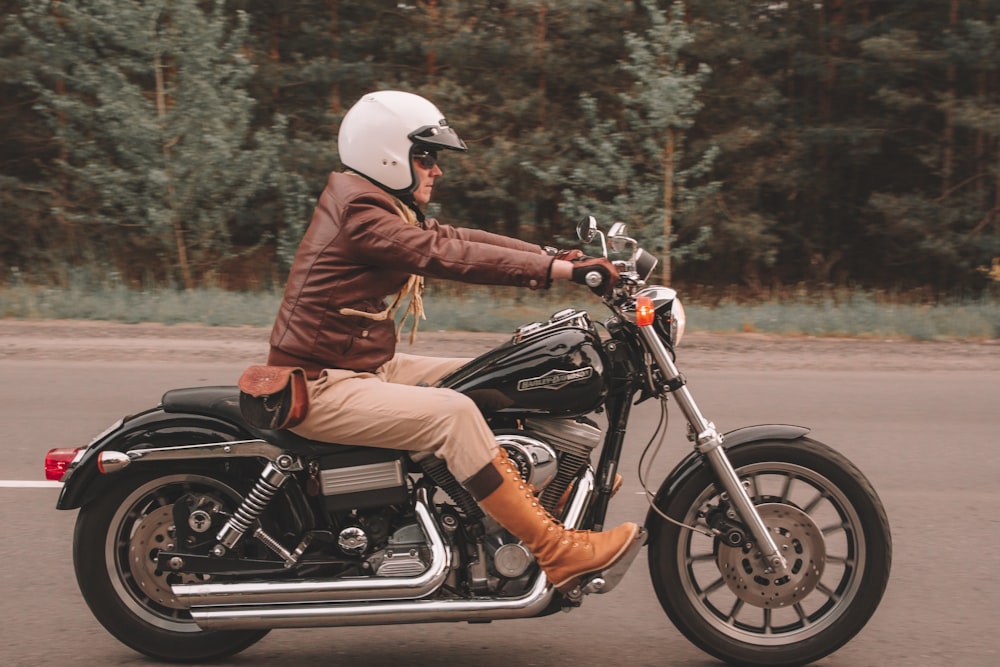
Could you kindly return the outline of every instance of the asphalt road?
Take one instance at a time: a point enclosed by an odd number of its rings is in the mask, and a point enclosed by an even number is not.
[[[883,604],[859,637],[819,664],[844,667],[902,665],[992,666],[1000,663],[1000,578],[1000,521],[997,516],[1000,451],[996,435],[1000,422],[1000,345],[920,344],[694,337],[688,359],[682,347],[679,362],[704,413],[724,430],[755,423],[778,422],[811,426],[813,437],[839,448],[868,475],[886,505],[894,537],[894,569]],[[167,338],[100,334],[96,330],[62,336],[27,326],[4,327],[0,320],[0,416],[3,456],[0,466],[0,555],[0,665],[151,664],[111,638],[91,616],[75,584],[70,549],[75,513],[54,510],[58,488],[9,485],[7,481],[42,480],[42,460],[47,448],[83,444],[121,415],[153,405],[166,388],[232,383],[261,339],[258,331],[231,336],[213,329],[204,341],[195,330],[172,330]],[[641,556],[620,586],[608,596],[590,596],[579,610],[536,620],[503,621],[485,625],[441,624],[371,628],[280,630],[222,665],[287,664],[422,666],[477,663],[480,667],[529,665],[716,665],[679,635],[659,608]],[[634,470],[642,446],[654,427],[655,412],[647,405],[635,410],[624,467],[627,482],[612,507],[612,520],[641,519],[646,512]],[[656,464],[660,479],[688,449],[674,409],[671,442]],[[430,338],[421,351],[465,354],[485,341]],[[215,355],[174,354],[178,350],[216,349]]]

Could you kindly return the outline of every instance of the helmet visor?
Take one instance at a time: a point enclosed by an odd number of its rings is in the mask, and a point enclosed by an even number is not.
[[[459,151],[467,151],[466,144],[448,124],[443,119],[439,125],[429,125],[423,126],[411,132],[408,136],[413,144],[430,150],[445,149]]]

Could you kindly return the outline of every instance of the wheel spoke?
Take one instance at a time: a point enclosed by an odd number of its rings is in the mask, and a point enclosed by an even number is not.
[[[725,585],[724,579],[720,576],[719,578],[701,590],[701,595],[702,599],[707,599],[707,596],[713,592],[719,589]]]
[[[724,618],[730,625],[734,625],[737,617],[741,611],[745,603],[742,599],[737,598],[735,602],[728,615]]]
[[[701,562],[713,561],[717,558],[714,554],[710,553],[704,553],[706,554],[694,555],[689,555],[687,562],[690,564]]]
[[[827,554],[825,559],[827,563],[834,563],[844,565],[849,565],[853,564],[853,559],[850,559],[845,556]]]
[[[838,523],[829,525],[821,528],[821,531],[824,537],[827,537],[832,534],[839,532],[848,532],[848,526],[843,522],[838,522]]]
[[[797,614],[800,622],[803,627],[810,625],[811,622],[803,607],[802,607],[801,603],[794,603],[793,608]]]
[[[780,501],[787,501],[790,495],[790,490],[792,485],[793,479],[792,475],[785,475],[785,477],[783,485],[779,495]]]
[[[749,478],[750,483],[750,487],[749,492],[751,497],[755,502],[759,502],[761,497],[760,490],[758,482],[758,475],[751,475]]]
[[[820,490],[814,498],[801,509],[807,513],[811,513],[819,504],[821,502],[828,497],[826,493]]]
[[[832,601],[836,602],[840,600],[840,595],[836,592],[832,590],[827,586],[821,582],[817,585],[816,590],[817,590],[825,595]]]

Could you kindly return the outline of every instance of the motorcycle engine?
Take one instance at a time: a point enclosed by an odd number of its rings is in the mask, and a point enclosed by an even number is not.
[[[319,458],[314,473],[327,510],[338,518],[334,538],[337,549],[346,556],[364,559],[366,571],[380,577],[400,577],[417,576],[426,570],[430,560],[426,538],[417,524],[391,509],[395,505],[406,505],[409,499],[406,471],[405,454],[395,450],[372,448],[345,448]]]
[[[421,529],[417,523],[402,525],[391,535],[385,548],[373,554],[368,560],[374,574],[381,577],[407,577],[418,576],[426,570],[430,561],[428,545]]]
[[[589,464],[591,452],[602,440],[602,431],[592,422],[582,418],[556,418],[541,417],[524,420],[522,431],[497,433],[496,439],[517,467],[522,478],[528,481],[538,491],[541,504],[552,514],[566,490],[583,467]],[[533,556],[522,543],[497,525],[497,529],[488,533],[485,548],[489,557],[491,574],[505,580],[516,580],[526,574],[534,562]],[[482,572],[483,582],[490,576]],[[473,576],[473,584],[477,583]]]
[[[399,451],[374,448],[354,448],[319,458],[317,474],[320,492],[324,497],[327,508],[332,511],[383,506],[406,501],[408,496],[403,458]]]
[[[517,467],[522,478],[526,480],[538,490],[544,489],[555,476],[558,470],[558,460],[556,451],[544,441],[526,435],[514,434],[501,434],[496,437],[497,442],[506,452],[509,458]]]
[[[405,520],[399,522],[399,516],[386,508],[354,511],[343,519],[335,536],[336,546],[344,555],[363,558],[366,570],[375,576],[386,577],[402,577],[417,576],[426,570],[430,561],[429,548],[426,538],[418,524]]]
[[[525,420],[523,432],[498,434],[496,438],[499,445],[505,449],[509,457],[518,467],[521,476],[539,491],[546,489],[562,472],[572,477],[579,471],[581,465],[589,462],[591,451],[601,442],[602,432],[591,420],[583,418],[555,418],[539,417]]]
[[[594,422],[584,417],[572,418],[533,417],[524,420],[523,439],[542,445],[547,451],[555,454],[555,467],[547,463],[536,448],[522,447],[524,454],[519,452],[517,461],[523,477],[538,489],[541,503],[546,510],[553,514],[565,492],[582,468],[590,464],[591,453],[601,442],[604,433]],[[498,436],[498,441],[508,449],[508,454],[514,459],[511,449],[516,449],[520,443],[512,443],[509,448]]]
[[[394,504],[407,504],[408,492],[403,459],[400,452],[373,448],[352,448],[320,458],[316,472],[320,493],[329,512],[341,516],[334,537],[337,548],[344,555],[363,559],[367,571],[379,577],[406,577],[421,575],[429,565],[430,557],[426,536],[417,524],[390,509]],[[524,419],[519,430],[496,433],[496,440],[518,468],[520,475],[538,491],[541,504],[552,513],[581,469],[589,464],[592,451],[602,441],[602,430],[586,418],[562,418],[541,416]],[[522,544],[497,525],[482,544],[486,552],[471,577],[474,588],[485,590],[490,579],[497,576],[507,580],[517,579],[529,571],[534,559]],[[419,464],[453,499],[468,495],[446,469],[443,461],[432,457]],[[466,519],[483,516],[476,503],[469,498],[467,503],[458,502]]]

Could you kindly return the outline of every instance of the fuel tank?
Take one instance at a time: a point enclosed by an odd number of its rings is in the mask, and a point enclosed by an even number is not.
[[[605,375],[608,363],[600,338],[588,314],[584,311],[569,309],[554,314],[547,322],[537,322],[520,327],[508,341],[465,365],[443,379],[438,385],[451,388],[467,395],[475,401],[484,414],[509,413],[533,413],[564,416],[582,415],[592,411],[602,403],[607,393]]]

